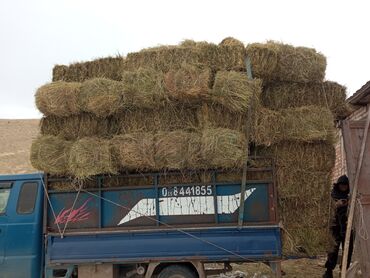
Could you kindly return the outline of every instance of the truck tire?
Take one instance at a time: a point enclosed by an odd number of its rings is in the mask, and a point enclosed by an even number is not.
[[[172,265],[163,269],[160,273],[158,277],[159,278],[198,278],[198,275],[192,270],[185,266],[179,265]]]

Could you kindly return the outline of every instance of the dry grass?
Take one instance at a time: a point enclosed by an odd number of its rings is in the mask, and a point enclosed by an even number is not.
[[[258,43],[249,44],[246,49],[247,54],[251,59],[253,75],[256,77],[261,78],[268,82],[275,81],[311,82],[320,82],[324,80],[326,65],[326,59],[322,54],[318,53],[315,49],[303,47],[294,47],[290,45],[270,41],[264,44]]]
[[[183,64],[180,69],[176,70],[171,70],[165,74],[164,79],[164,83],[167,90],[170,98],[176,101],[184,103],[198,103],[203,100],[207,98],[209,93],[209,87],[211,83],[211,71],[208,69],[203,69],[187,64]]]
[[[124,88],[122,82],[120,82],[103,78],[93,78],[95,79],[88,80],[82,83],[81,90],[78,100],[83,111],[87,112],[92,113],[99,117],[106,117],[117,113],[123,109],[124,105]]]
[[[238,72],[232,71],[221,71],[216,74],[214,85],[211,94],[211,99],[216,103],[222,105],[229,110],[234,112],[245,113],[249,107],[253,104],[252,100],[255,96],[258,100],[262,89],[260,80],[250,80],[245,73]]]
[[[113,153],[119,163],[121,169],[142,171],[154,169],[155,168],[154,149],[154,134],[146,132],[141,133],[132,133],[124,135],[115,136],[112,140]]]
[[[80,113],[82,114],[66,117],[59,117],[53,116],[43,117],[40,122],[40,131],[42,135],[50,135],[59,136],[67,140],[73,140],[80,139],[86,137],[91,137],[110,138],[118,133],[118,124],[112,117],[104,118],[99,118],[92,114],[86,113]]]
[[[92,61],[77,63],[72,64],[68,66],[64,65],[56,65],[53,69],[53,81],[81,82],[89,79],[96,78],[104,78],[116,80],[120,80],[124,59],[120,56],[115,57],[110,57],[97,59]]]
[[[293,141],[308,142],[323,141],[334,142],[335,138],[334,121],[331,111],[323,107],[313,106],[308,106],[296,108],[284,109],[277,111],[262,108],[258,111],[256,131],[252,134],[254,142],[259,145],[270,145],[285,141]]]
[[[165,103],[168,103],[168,95],[164,87],[163,74],[156,71],[152,69],[146,68],[140,68],[134,71],[124,71],[122,74],[122,82],[124,87],[125,97],[125,102],[127,107],[134,107],[144,109],[146,108],[153,109],[154,107],[161,106]]]
[[[226,129],[219,128],[217,129],[207,129],[203,130],[202,134],[201,143],[201,153],[203,161],[207,167],[214,168],[239,168],[243,166],[244,161],[246,153],[246,149],[247,145],[245,135],[237,131]]]
[[[30,160],[33,167],[39,170],[47,172],[52,174],[61,175],[68,174],[69,172],[68,162],[72,143],[55,136],[40,136],[33,141],[31,148]]]
[[[163,46],[145,49],[135,53],[129,53],[125,61],[125,68],[128,70],[134,70],[141,67],[149,67],[165,73],[171,70],[179,69],[183,63],[190,64],[205,68],[209,68],[213,71],[220,70],[237,70],[244,69],[245,48],[241,45],[226,45],[222,44],[218,46],[214,44],[205,42],[195,42],[190,40],[186,40],[182,44],[169,46]]]
[[[94,175],[103,174],[116,174],[118,166],[112,154],[111,147],[111,141],[92,137],[90,138],[85,138],[74,142],[71,148],[68,165],[71,175],[79,179],[84,179]]]
[[[122,134],[136,132],[146,132],[169,131],[174,131],[180,129],[187,131],[198,129],[197,108],[189,108],[182,106],[166,106],[161,109],[139,109],[125,112],[120,114],[115,117],[119,128],[119,133]]]
[[[331,172],[335,162],[335,151],[334,146],[327,142],[306,143],[298,142],[286,142],[275,145],[255,150],[256,154],[272,156],[275,160],[276,168],[275,176],[278,189],[279,214],[284,226],[283,241],[283,250],[285,255],[314,255],[322,253],[327,250],[331,243],[328,232],[331,179]]]
[[[81,83],[71,82],[69,83],[60,81],[44,85],[38,89],[35,95],[35,100],[37,108],[45,115],[55,115],[61,117],[63,117],[77,114],[81,111],[79,106],[78,99],[79,94],[81,89]]]
[[[191,133],[180,130],[176,131],[168,132],[160,132],[155,135],[155,153],[156,169],[172,169],[179,170],[189,168],[189,163],[196,164],[200,159],[200,135],[197,133]]]
[[[322,83],[308,83],[286,82],[276,82],[267,85],[262,93],[261,100],[264,106],[270,109],[276,110],[280,109],[293,108],[310,105],[325,107],[331,110],[335,117],[342,118],[348,114],[348,109],[345,102],[346,96],[346,88],[335,82],[326,81]]]
[[[275,158],[277,167],[289,169],[295,167],[298,169],[302,169],[308,172],[325,171],[330,171],[334,167],[335,157],[335,146],[327,142],[303,143],[305,142],[287,142],[289,141],[273,145],[269,147],[262,147],[257,152],[258,154],[263,155],[271,156]]]

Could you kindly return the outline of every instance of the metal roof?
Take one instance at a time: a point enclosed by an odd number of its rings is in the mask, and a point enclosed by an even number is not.
[[[350,97],[347,100],[348,103],[355,105],[366,105],[370,103],[370,81],[369,81],[358,90]]]

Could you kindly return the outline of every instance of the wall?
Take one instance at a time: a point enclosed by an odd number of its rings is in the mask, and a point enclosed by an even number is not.
[[[335,165],[333,169],[332,176],[333,182],[334,182],[342,175],[347,174],[346,166],[346,162],[344,150],[343,137],[341,133],[341,131],[338,127],[337,134],[338,140],[336,146],[335,145],[336,155],[336,160]],[[348,118],[351,120],[360,120],[365,118],[367,113],[367,106],[360,106],[355,110],[354,110]]]

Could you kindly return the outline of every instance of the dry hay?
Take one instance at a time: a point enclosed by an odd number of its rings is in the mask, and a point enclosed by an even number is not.
[[[188,168],[192,168],[200,164],[200,141],[201,135],[198,133],[192,133],[180,130],[176,131],[168,132],[160,132],[155,135],[155,157],[156,169],[171,169],[178,170]]]
[[[169,131],[174,131],[180,129],[185,131],[189,131],[197,129],[199,125],[197,117],[197,108],[184,107],[180,105],[176,106],[168,105],[158,109],[144,109],[128,110],[115,116],[116,121],[119,128],[119,133],[121,134],[137,132],[146,132]]]
[[[192,64],[200,67],[209,68],[214,71],[221,70],[239,70],[244,69],[245,48],[240,45],[225,45],[223,44],[219,46],[211,43],[203,42],[195,42],[190,40],[186,40],[180,45],[163,46],[140,50],[140,52],[130,53],[127,56],[124,67],[128,70],[134,70],[141,67],[149,67],[165,73],[171,70],[179,69],[183,63]]]
[[[84,138],[76,141],[72,144],[69,160],[69,170],[71,175],[79,179],[83,179],[92,176],[100,174],[116,174],[118,169],[117,163],[112,155],[111,150],[111,145],[110,141],[93,137],[88,138]]]
[[[243,166],[244,161],[246,154],[246,150],[247,144],[245,135],[237,131],[228,129],[219,128],[215,129],[204,129],[202,133],[201,144],[201,156],[204,163],[210,168],[239,168]]]
[[[253,103],[253,97],[259,98],[262,89],[260,80],[254,79],[253,80],[249,79],[245,73],[232,71],[219,71],[216,75],[214,85],[212,91],[210,92],[212,100],[217,103],[222,105],[231,111],[242,113],[247,111],[247,110]]]
[[[116,158],[119,164],[121,169],[130,170],[134,170],[143,171],[155,168],[154,151],[154,135],[151,133],[143,133],[132,133],[124,135],[115,136],[111,141],[113,154]]]
[[[328,228],[307,227],[297,228],[292,228],[284,226],[282,234],[282,250],[284,256],[313,256],[322,255],[326,253],[332,246],[333,240]]]
[[[306,106],[297,108],[284,109],[277,111],[261,108],[259,112],[258,110],[256,131],[252,135],[254,136],[253,141],[259,145],[269,145],[276,144],[283,141],[297,141],[306,142],[323,141],[334,142],[335,138],[334,120],[331,112],[326,108],[315,106]]]
[[[38,89],[35,95],[35,99],[37,108],[45,115],[54,115],[62,117],[67,116],[78,114],[81,111],[79,105],[78,101],[78,97],[81,87],[81,83],[71,82],[69,83],[60,81],[44,85]]]
[[[152,69],[146,68],[140,68],[133,71],[124,71],[122,74],[122,83],[124,90],[124,100],[127,107],[134,107],[143,109],[148,108],[152,109],[156,107],[161,106],[166,103],[168,103],[168,95],[165,89],[164,84],[164,78],[163,74]]]
[[[262,93],[261,100],[264,106],[270,109],[276,110],[280,109],[293,108],[310,105],[314,105],[329,108],[335,116],[341,118],[347,115],[346,98],[346,88],[335,82],[327,81],[322,83],[308,83],[286,82],[276,82],[267,85]]]
[[[72,143],[64,140],[58,137],[52,136],[40,136],[34,140],[32,144],[31,149],[30,159],[32,166],[36,169],[49,173],[59,175],[63,175],[68,173],[68,165],[69,155]]]
[[[40,131],[42,135],[50,135],[59,136],[67,140],[74,140],[86,137],[93,137],[110,138],[118,133],[118,129],[119,127],[118,122],[113,119],[113,117],[99,118],[92,114],[86,113],[80,113],[82,114],[65,117],[61,117],[51,116],[43,117],[40,122]]]
[[[277,167],[276,170],[276,180],[278,185],[279,193],[280,198],[296,198],[303,202],[317,198],[321,198],[322,196],[329,197],[329,192],[331,181],[331,170],[327,171],[308,171],[297,166],[293,166],[289,168]]]
[[[317,194],[311,197],[301,198],[297,197],[285,198],[279,197],[279,207],[280,219],[285,226],[292,228],[307,228],[311,227],[322,228],[327,228],[330,223],[330,217],[329,213],[330,209],[330,184],[323,184],[327,186],[325,194]],[[308,183],[306,186],[309,187]]]
[[[306,143],[302,142],[285,142],[268,147],[264,147],[258,150],[259,155],[266,155],[275,158],[275,163],[278,168],[293,169],[301,169],[308,172],[325,171],[331,171],[334,166],[335,160],[335,149],[333,145],[327,142]]]
[[[186,64],[183,64],[180,69],[176,70],[171,70],[164,75],[164,83],[165,87],[168,92],[170,98],[183,103],[190,103],[194,102],[198,103],[202,100],[208,97],[209,91],[209,87],[212,79],[211,76],[211,71],[208,69],[200,69],[194,66]]]
[[[235,130],[245,133],[247,129],[247,113],[239,113],[231,111],[227,109],[220,105],[214,104],[208,104],[204,103],[198,111],[198,115],[197,115],[200,128],[223,128]],[[251,126],[255,125],[255,116],[251,120]]]
[[[81,82],[82,82],[88,79],[97,78],[104,78],[116,80],[120,80],[124,60],[123,57],[118,56],[116,57],[110,57],[98,59],[92,61],[77,63],[72,64],[68,66],[62,65],[56,65],[53,69],[53,81]]]
[[[106,117],[116,113],[123,109],[124,105],[124,88],[122,82],[107,79],[103,78],[97,78],[89,80],[82,83],[81,90],[79,96],[79,101],[81,108],[83,111],[92,113],[99,117]]]
[[[151,176],[148,177],[143,175],[144,176],[138,176],[134,177],[130,176],[131,177],[124,176],[120,176],[114,175],[116,176],[105,176],[103,182],[103,187],[110,188],[125,187],[138,186],[136,187],[143,186],[147,186],[145,187],[151,186],[155,183],[154,182]]]
[[[326,57],[319,53],[315,49],[303,47],[294,47],[290,45],[270,41],[264,44],[258,43],[254,43],[247,46],[246,51],[248,56],[251,60],[253,76],[263,79],[268,82],[273,81],[313,82],[320,82],[324,79],[326,66]]]
[[[223,39],[219,44],[221,46],[235,46],[244,47],[242,48],[246,47],[243,45],[245,44],[240,41],[232,37],[227,37]]]

